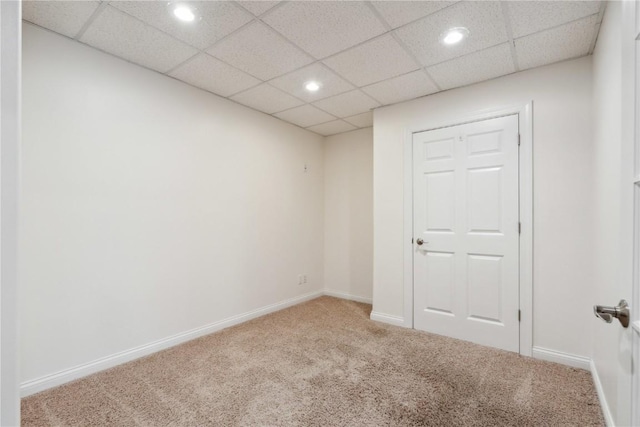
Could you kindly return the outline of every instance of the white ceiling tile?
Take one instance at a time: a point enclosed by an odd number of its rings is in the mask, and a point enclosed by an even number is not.
[[[359,87],[412,71],[421,68],[391,35],[384,35],[324,60],[325,64],[354,84]]]
[[[425,74],[421,69],[410,73],[387,80],[362,88],[362,90],[385,105],[391,104],[438,92],[438,88],[435,85]]]
[[[512,27],[513,37],[517,38],[547,29],[600,12],[601,1],[511,1],[505,3],[507,8]]]
[[[470,2],[464,1],[442,10],[397,30],[396,33],[423,65],[428,66],[505,42],[508,38],[501,7],[499,2],[491,1],[484,1]],[[469,37],[457,45],[444,46],[439,40],[441,34],[452,27],[466,27],[470,33]]]
[[[238,3],[243,7],[249,11],[256,16],[258,16],[264,13],[272,8],[280,2],[278,1],[239,1]]]
[[[203,53],[185,63],[169,74],[178,79],[186,82],[198,87],[225,97],[259,84],[259,80],[216,59]]]
[[[27,0],[22,2],[22,16],[24,20],[31,22],[45,28],[72,38],[75,37],[100,4],[96,1],[31,1]]]
[[[369,112],[362,113],[357,115],[345,118],[344,120],[357,127],[361,128],[373,126],[373,112],[369,111]]]
[[[593,15],[589,17],[552,29],[520,38],[515,40],[515,46],[518,63],[521,69],[527,69],[588,54],[594,34],[596,30],[597,16]]]
[[[321,109],[330,113],[338,117],[346,117],[351,116],[368,111],[373,108],[378,107],[380,104],[365,94],[358,90],[355,90],[314,102],[314,104]]]
[[[176,66],[197,53],[197,50],[146,24],[108,5],[89,27],[81,38],[82,42],[130,61],[161,72],[165,72]]]
[[[353,130],[358,129],[352,125],[341,120],[334,121],[309,127],[308,130],[326,136],[328,136]]]
[[[262,84],[235,95],[230,98],[235,101],[242,104],[266,113],[271,114],[292,108],[303,104],[303,102],[282,91],[267,84]]]
[[[231,2],[223,1],[189,1],[189,5],[197,9],[196,13],[202,19],[189,23],[181,22],[172,15],[166,0],[154,0],[152,1],[112,1],[111,5],[191,45],[201,49],[209,47],[215,42],[239,28],[253,19],[251,14]]]
[[[263,80],[267,80],[281,75],[310,63],[314,60],[301,51],[265,25],[259,22],[254,22],[226,38],[208,50],[210,54],[250,74]]]
[[[355,87],[347,82],[325,66],[320,63],[315,63],[270,81],[271,84],[305,101],[310,102],[355,89]],[[322,87],[316,92],[311,92],[305,89],[305,84],[310,81],[317,81]]]
[[[436,65],[427,69],[429,73],[443,90],[471,84],[515,72],[509,44],[506,43],[501,45],[480,51]]]
[[[377,9],[380,14],[392,28],[396,28],[423,17],[427,16],[455,3],[457,1],[371,1],[372,5]]]
[[[308,127],[314,125],[331,121],[336,119],[335,117],[311,105],[308,104],[298,107],[275,114],[275,116],[284,120],[302,127]]]
[[[268,24],[284,35],[307,52],[319,59],[341,51],[385,32],[385,27],[364,2],[356,1],[293,1],[285,4],[267,15],[263,20]]]

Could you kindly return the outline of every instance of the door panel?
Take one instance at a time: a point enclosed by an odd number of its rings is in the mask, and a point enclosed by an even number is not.
[[[502,314],[501,301],[502,297],[501,293],[503,271],[502,256],[475,255],[471,254],[468,257],[467,291],[468,301],[468,311],[469,319],[480,319],[486,321],[501,323]]]
[[[502,193],[501,189],[502,175],[502,167],[493,167],[489,168],[480,168],[467,171],[467,187],[468,233],[500,233],[501,229]]]
[[[519,306],[518,157],[518,116],[515,115],[413,134],[414,179],[414,325],[419,329],[517,352],[519,348],[518,310]]]
[[[455,184],[454,173],[451,171],[435,172],[424,174],[426,194],[425,200],[438,200],[440,203],[425,204],[425,210],[426,214],[425,223],[426,229],[431,232],[453,232],[454,228],[455,198]]]
[[[454,254],[445,252],[427,252],[425,260],[427,270],[425,300],[425,309],[442,313],[452,314],[453,312],[455,289],[455,281]]]
[[[429,161],[449,159],[453,159],[454,138],[448,138],[443,140],[429,141],[425,142],[424,152],[425,156],[424,160]]]

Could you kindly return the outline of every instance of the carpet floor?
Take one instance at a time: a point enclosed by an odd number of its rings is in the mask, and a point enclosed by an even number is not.
[[[321,296],[316,299],[201,338],[33,396],[22,399],[22,426],[398,426],[603,426],[604,422],[592,380],[589,372],[440,336],[369,321],[370,305]]]

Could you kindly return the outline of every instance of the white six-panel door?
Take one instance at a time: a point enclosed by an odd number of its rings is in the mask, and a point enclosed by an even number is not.
[[[413,134],[414,208],[414,327],[418,329],[515,352],[519,351],[519,228],[518,116],[514,115]]]

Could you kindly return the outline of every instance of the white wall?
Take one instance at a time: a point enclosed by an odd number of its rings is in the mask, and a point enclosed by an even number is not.
[[[373,277],[373,132],[371,127],[325,138],[324,164],[325,170],[325,221],[324,276],[326,292],[333,295],[353,298],[370,303],[372,297]]]
[[[323,137],[27,24],[24,33],[23,137],[20,260],[22,381],[28,381],[303,294],[323,289]],[[298,274],[308,274],[309,284],[298,286]]]
[[[591,58],[587,57],[519,73],[376,110],[374,116],[374,291],[373,310],[384,315],[403,317],[403,133],[406,128],[414,128],[426,121],[447,122],[456,117],[462,118],[479,112],[533,101],[534,141],[533,145],[534,181],[534,346],[581,356],[589,356],[591,352],[591,337],[587,321],[592,322],[592,235],[588,231],[592,225],[590,189],[592,185]]]
[[[626,99],[625,94],[633,95],[630,82],[623,81],[623,69],[624,65],[623,36],[627,35],[633,40],[633,34],[625,34],[623,17],[635,14],[623,11],[631,2],[609,2],[606,10],[593,57],[594,131],[594,187],[593,191],[594,233],[594,285],[593,304],[614,305],[623,297],[631,303],[632,293],[631,279],[632,227],[632,206],[633,150],[628,148],[633,146],[633,97]],[[631,329],[622,329],[617,321],[609,324],[595,320],[590,323],[594,338],[593,359],[605,399],[605,413],[617,425],[630,425],[631,356]],[[630,60],[634,56],[632,50],[627,55]]]

